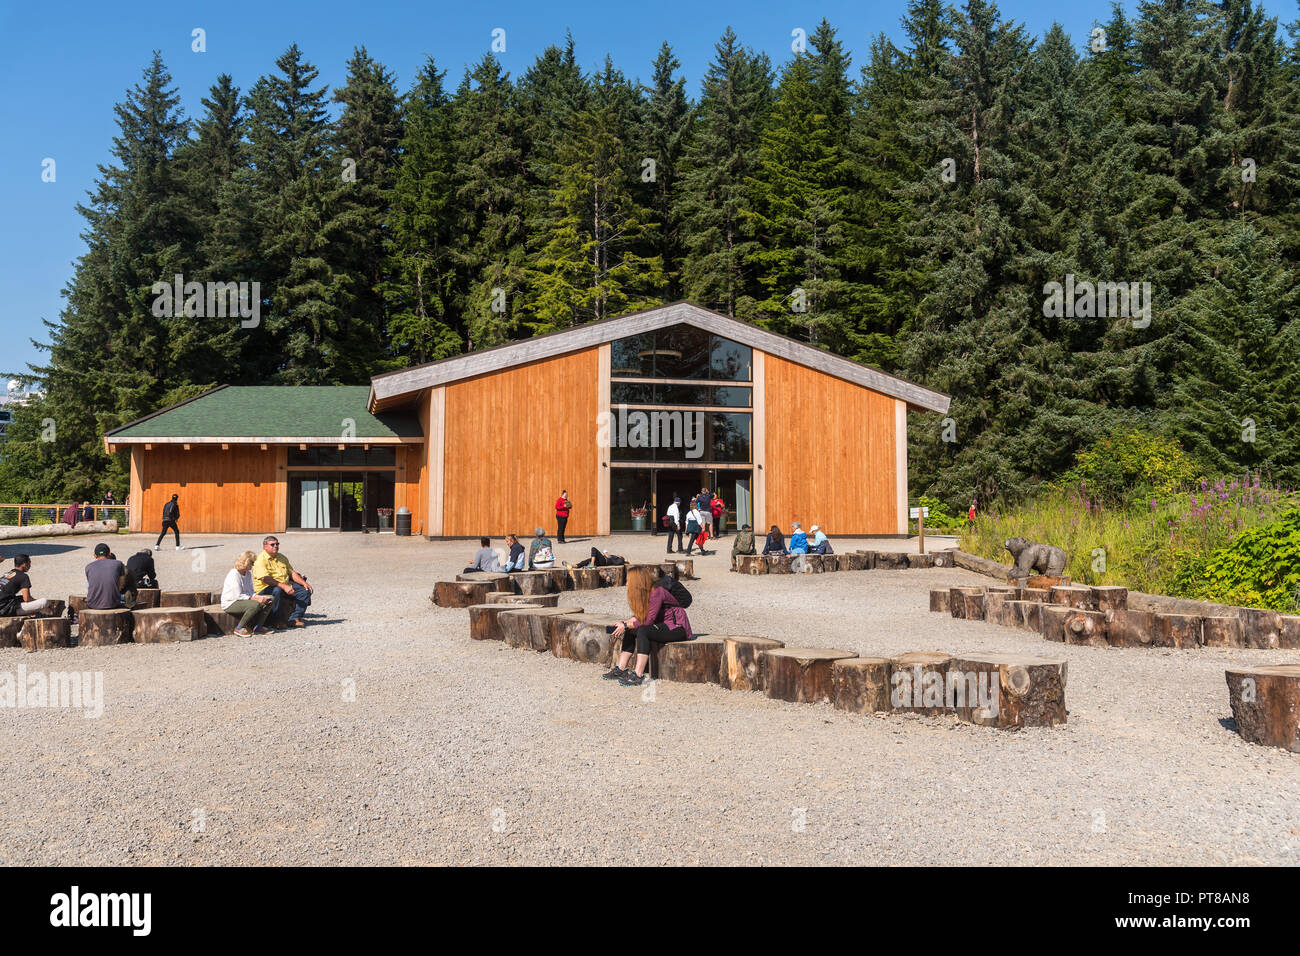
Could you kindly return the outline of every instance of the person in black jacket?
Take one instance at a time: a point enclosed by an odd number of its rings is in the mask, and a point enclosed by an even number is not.
[[[160,547],[164,537],[169,527],[173,532],[175,539],[175,546],[177,550],[183,549],[180,543],[178,527],[177,523],[180,515],[178,503],[178,494],[173,494],[170,499],[164,506],[162,516],[162,528],[158,537],[155,547]]]
[[[157,575],[151,549],[142,549],[128,559],[126,566],[128,571],[133,577],[139,588],[147,588],[152,589],[160,587],[157,580]]]

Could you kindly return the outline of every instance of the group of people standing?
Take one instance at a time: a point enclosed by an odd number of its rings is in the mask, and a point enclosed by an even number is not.
[[[673,539],[676,534],[677,551],[689,556],[697,545],[700,554],[706,556],[714,552],[707,552],[704,546],[713,533],[725,509],[725,503],[721,496],[705,487],[683,507],[681,497],[676,495],[663,516],[663,524],[668,536],[666,553],[674,554]],[[687,543],[684,551],[681,544],[685,535]]]

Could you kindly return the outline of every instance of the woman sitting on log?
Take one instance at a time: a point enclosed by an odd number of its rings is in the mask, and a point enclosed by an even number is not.
[[[778,526],[773,524],[766,539],[763,555],[773,554],[782,555],[786,553],[784,538]]]
[[[607,680],[618,680],[621,686],[638,686],[644,682],[652,643],[688,642],[695,639],[684,608],[691,603],[691,597],[682,584],[673,578],[665,576],[656,581],[651,594],[646,620],[640,621],[633,617],[619,622],[613,631],[614,638],[622,640],[622,651],[616,665],[602,677]],[[627,670],[634,646],[637,654],[635,669]]]
[[[270,629],[262,625],[272,608],[272,597],[256,594],[251,571],[257,555],[246,550],[237,557],[223,584],[220,603],[223,611],[240,619],[234,631],[237,636],[249,636],[253,633],[267,633]]]
[[[504,570],[508,572],[522,571],[526,570],[526,557],[524,547],[520,544],[516,535],[509,533],[506,537],[506,542],[509,548],[509,552]]]

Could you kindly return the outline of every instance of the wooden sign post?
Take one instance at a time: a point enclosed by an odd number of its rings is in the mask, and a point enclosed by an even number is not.
[[[919,554],[925,554],[924,517],[928,512],[928,508],[912,508],[910,511],[910,517],[917,519],[918,524],[919,544]]]

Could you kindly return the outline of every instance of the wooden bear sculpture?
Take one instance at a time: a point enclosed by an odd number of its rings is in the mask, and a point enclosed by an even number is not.
[[[1004,546],[1013,556],[1016,562],[1011,577],[1023,578],[1035,573],[1059,577],[1065,569],[1067,557],[1065,551],[1059,547],[1030,542],[1019,537],[1004,541]]]

